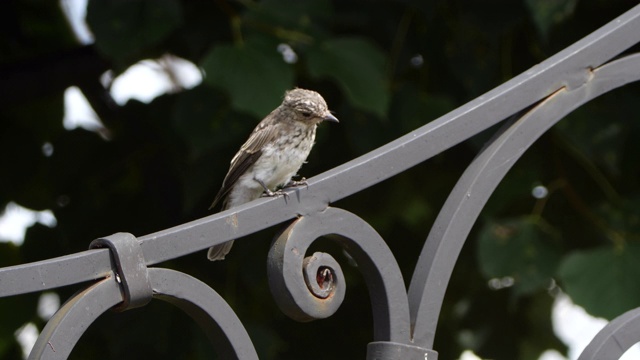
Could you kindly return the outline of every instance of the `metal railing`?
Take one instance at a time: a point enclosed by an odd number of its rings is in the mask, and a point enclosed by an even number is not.
[[[369,289],[374,321],[374,336],[367,349],[367,359],[438,359],[433,343],[445,291],[458,256],[476,219],[494,190],[514,163],[547,130],[572,111],[594,98],[628,83],[640,80],[640,53],[614,58],[640,41],[640,4],[568,48],[482,96],[402,137],[367,154],[308,180],[308,186],[289,190],[289,197],[265,198],[185,224],[140,237],[122,233],[95,240],[87,251],[47,260],[0,269],[0,297],[15,296],[89,281],[93,283],[69,299],[47,323],[30,354],[29,359],[66,359],[79,338],[97,317],[111,308],[121,311],[145,305],[154,298],[166,301],[182,309],[200,324],[222,358],[257,359],[257,354],[243,325],[224,299],[204,283],[184,273],[150,266],[179,257],[295,219],[276,237],[268,256],[268,277],[274,298],[283,312],[294,319],[302,321],[330,317],[342,303],[346,286],[340,265],[330,254],[318,253],[305,257],[308,248],[319,237],[330,234],[356,261]],[[503,125],[472,162],[458,181],[441,210],[424,246],[407,291],[395,258],[380,235],[366,222],[356,215],[328,205],[417,165],[502,121]],[[631,346],[640,340],[640,308],[617,317],[598,333],[579,359],[617,359]]]

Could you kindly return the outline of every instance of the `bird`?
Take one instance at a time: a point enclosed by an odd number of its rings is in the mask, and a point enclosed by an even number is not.
[[[263,119],[254,129],[247,140],[231,160],[230,167],[217,194],[209,208],[211,210],[222,201],[222,211],[229,209],[259,198],[264,194],[267,196],[286,195],[279,189],[306,184],[304,177],[301,182],[292,180],[306,160],[314,144],[317,125],[323,121],[340,122],[330,111],[323,97],[317,92],[300,88],[295,88],[285,92],[283,102]],[[210,247],[207,256],[210,261],[223,260],[233,246],[233,240]]]

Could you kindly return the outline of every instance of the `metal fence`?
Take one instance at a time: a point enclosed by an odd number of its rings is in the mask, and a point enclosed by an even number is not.
[[[92,281],[90,285],[70,298],[49,321],[37,341],[28,359],[66,359],[79,338],[98,316],[112,308],[121,311],[145,305],[155,298],[169,302],[186,312],[202,327],[223,359],[257,359],[256,351],[243,325],[224,299],[204,283],[184,273],[150,266],[179,257],[295,219],[277,236],[268,255],[268,278],[275,300],[284,313],[296,320],[327,318],[335,312],[343,300],[346,287],[340,264],[330,255],[323,252],[306,256],[308,247],[319,237],[330,234],[357,262],[368,287],[373,312],[374,336],[367,349],[367,359],[436,360],[438,355],[432,346],[445,292],[459,253],[476,219],[494,190],[514,163],[543,133],[576,108],[601,95],[628,83],[640,80],[640,53],[614,58],[640,41],[640,4],[568,48],[482,96],[410,133],[367,154],[308,180],[308,186],[289,190],[289,197],[265,198],[185,224],[137,238],[127,233],[119,233],[91,242],[90,250],[48,260],[0,269],[0,298]],[[396,259],[376,230],[355,214],[329,205],[417,165],[502,121],[503,125],[472,162],[458,181],[441,210],[424,245],[407,291]],[[627,349],[640,340],[640,311],[639,307],[614,319],[592,341],[578,359],[618,359]]]

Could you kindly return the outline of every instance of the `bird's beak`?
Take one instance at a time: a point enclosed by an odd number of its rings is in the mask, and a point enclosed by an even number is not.
[[[323,117],[323,121],[329,121],[337,123],[339,123],[339,121],[334,115],[330,113]]]

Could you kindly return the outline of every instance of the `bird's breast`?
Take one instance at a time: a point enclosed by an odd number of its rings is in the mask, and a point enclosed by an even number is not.
[[[315,126],[311,127],[295,127],[286,131],[282,131],[274,141],[264,147],[262,155],[256,163],[254,168],[256,177],[264,182],[272,190],[278,186],[287,182],[296,174],[307,158],[315,141]]]

